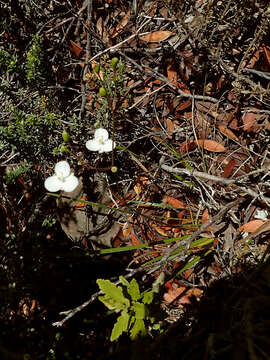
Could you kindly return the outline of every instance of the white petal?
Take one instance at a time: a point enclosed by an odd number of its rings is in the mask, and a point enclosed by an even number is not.
[[[55,166],[55,171],[56,175],[62,177],[66,177],[70,175],[70,167],[67,161],[59,161]]]
[[[112,151],[112,150],[115,146],[115,142],[114,145],[111,139],[108,139],[107,141],[102,144],[99,151],[100,153],[104,152],[108,152]]]
[[[94,137],[95,139],[99,139],[102,138],[104,142],[105,141],[109,138],[109,136],[108,131],[106,129],[100,128],[96,130],[95,133]]]
[[[86,146],[88,150],[95,151],[99,151],[100,147],[100,143],[97,140],[93,139],[94,140],[89,140],[86,142]]]
[[[55,175],[46,179],[44,185],[46,189],[50,192],[56,192],[62,189],[62,183]]]
[[[79,181],[77,177],[72,174],[66,178],[65,177],[65,181],[62,182],[62,190],[64,190],[66,192],[71,192],[75,190],[79,183]]]

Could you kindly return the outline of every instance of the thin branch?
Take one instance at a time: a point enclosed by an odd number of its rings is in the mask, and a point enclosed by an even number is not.
[[[168,249],[162,259],[157,263],[158,267],[159,268],[164,265],[173,252],[183,245],[183,243],[185,243],[187,247],[185,248],[188,250],[192,242],[203,232],[210,226],[214,223],[216,222],[223,217],[225,213],[227,213],[230,209],[244,201],[245,199],[246,198],[242,197],[229,203],[222,207],[218,213],[214,216],[212,217],[188,238],[182,241],[177,243],[173,246]]]
[[[71,318],[77,313],[81,311],[94,301],[101,293],[102,292],[97,292],[91,296],[90,299],[89,299],[82,304],[75,308],[67,311],[60,312],[60,315],[66,315],[66,317],[60,321],[55,322],[51,325],[58,327],[64,326],[63,325],[64,323]]]
[[[63,324],[79,312],[95,301],[98,296],[102,294],[102,293],[103,292],[99,291],[95,293],[94,293],[90,298],[82,304],[72,309],[66,311],[60,312],[60,315],[66,315],[65,318],[52,324],[54,326],[59,327],[63,326]],[[137,273],[146,271],[144,266],[140,266],[139,268],[130,270],[128,274],[124,275],[124,278],[128,279],[129,278],[133,276]],[[119,281],[118,281],[114,283],[117,285],[121,282]]]
[[[266,79],[269,80],[270,80],[270,73],[268,72],[264,72],[252,69],[246,68],[245,67],[244,71],[249,72],[256,75]]]
[[[90,59],[89,62],[91,62],[97,58],[103,55],[108,52],[113,52],[127,42],[131,40],[135,37],[149,34],[150,32],[141,33],[141,34],[139,33],[141,29],[145,26],[150,22],[151,22],[151,19],[150,19],[142,25],[138,30],[137,32],[121,42],[102,51],[97,54]]]
[[[147,73],[152,75],[157,79],[161,80],[163,82],[168,86],[178,92],[179,95],[186,98],[192,98],[198,100],[203,100],[211,102],[218,102],[218,99],[212,97],[199,95],[194,95],[187,93],[186,93],[177,87],[171,82],[169,82],[167,78],[161,74],[155,71],[148,68]],[[119,51],[119,53],[123,56],[136,67],[142,71],[143,73],[145,72],[144,68],[145,67],[138,64],[132,59],[126,55],[123,51]]]
[[[87,35],[86,54],[85,67],[84,67],[82,83],[81,88],[81,93],[82,97],[80,113],[80,117],[81,119],[85,111],[86,99],[87,99],[86,90],[86,83],[85,78],[88,71],[89,57],[90,59],[91,53],[91,38],[90,31],[87,31]],[[90,27],[92,15],[92,0],[88,0],[87,5],[87,21],[88,27]]]
[[[161,168],[166,171],[172,173],[180,174],[184,174],[189,176],[198,177],[216,182],[220,182],[228,185],[236,182],[237,181],[233,179],[229,179],[216,176],[202,172],[201,172],[194,170],[180,169],[165,165],[166,164],[161,164]]]

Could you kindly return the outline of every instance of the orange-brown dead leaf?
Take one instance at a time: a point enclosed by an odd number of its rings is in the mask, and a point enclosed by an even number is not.
[[[132,230],[131,235],[131,241],[132,245],[140,245],[140,242]]]
[[[166,231],[165,231],[160,227],[154,223],[151,224],[153,229],[159,234],[162,236],[167,237],[169,236]]]
[[[108,39],[108,35],[106,27],[104,26],[104,22],[102,18],[103,17],[99,17],[99,18],[96,23],[96,26],[98,30],[100,36],[104,39]]]
[[[172,132],[175,130],[175,126],[173,121],[169,118],[166,119],[167,131]]]
[[[222,88],[221,87],[225,80],[225,75],[223,75],[225,74],[221,75],[217,83],[216,88],[218,91]]]
[[[170,59],[170,62],[168,66],[167,67],[167,75],[168,81],[172,83],[175,87],[179,88],[185,92],[190,94],[190,92],[186,85],[182,82],[178,82],[178,76],[176,68],[172,59]]]
[[[243,125],[243,130],[249,132],[253,132],[255,130],[253,126],[257,124],[257,114],[254,112],[246,112],[243,116],[243,121],[244,127]]]
[[[231,175],[234,168],[236,164],[236,160],[232,159],[231,159],[227,165],[225,167],[223,172],[222,177],[227,178],[229,178]]]
[[[221,144],[213,140],[208,140],[200,139],[195,141],[196,144],[206,150],[214,152],[225,152],[226,150],[226,148]]]
[[[178,208],[185,209],[189,208],[179,200],[167,195],[165,195],[163,199],[163,203],[168,203],[168,204]]]
[[[258,49],[254,54],[246,66],[247,68],[251,68],[252,69],[257,61],[258,61],[260,57],[261,49]]]
[[[197,144],[196,145],[195,141],[186,141],[182,143],[179,149],[180,152],[184,152],[194,150],[192,149],[196,148]]]
[[[167,75],[168,81],[169,81],[175,85],[176,87],[177,83],[177,78],[178,80],[177,72],[174,66],[170,64],[167,67]]]
[[[121,21],[116,27],[111,36],[111,38],[113,38],[117,36],[123,31],[129,20],[130,14],[130,9],[124,16]]]
[[[184,273],[184,277],[187,281],[191,275],[192,273],[193,275],[194,269],[187,269]]]
[[[70,50],[74,53],[77,58],[79,58],[83,50],[81,47],[71,40],[70,41]]]
[[[186,287],[182,286],[180,287],[174,288],[170,288],[167,293],[164,294],[163,297],[166,302],[170,304],[171,303],[178,297],[186,290]]]
[[[83,202],[76,202],[75,207],[77,209],[81,209],[85,207],[87,205]],[[83,200],[85,201],[88,199],[86,198],[88,197],[84,196],[79,200]]]
[[[137,195],[139,196],[142,192],[144,188],[148,183],[149,185],[149,179],[150,178],[142,176],[144,177],[140,177],[137,181],[134,186],[134,190]]]
[[[270,46],[262,45],[264,46],[262,46],[265,58],[268,63],[268,66],[270,66]]]
[[[137,195],[140,195],[142,190],[141,185],[140,183],[136,183],[134,186],[134,190]]]
[[[139,36],[140,40],[142,40],[146,42],[161,42],[167,39],[171,36],[175,34],[169,31],[158,30],[145,35]]]
[[[184,215],[186,210],[184,210],[180,211],[177,215],[177,216],[181,221]]]
[[[245,224],[244,224],[237,229],[238,232],[244,232],[251,233],[255,231],[266,222],[259,219],[255,219],[250,221]]]
[[[123,224],[122,231],[123,236],[125,239],[128,238],[131,232],[130,226],[129,226],[128,222],[127,222]]]
[[[209,213],[207,208],[206,208],[203,213],[202,216],[202,224],[205,224],[208,220],[209,222]],[[206,232],[210,232],[211,231],[211,227],[210,226],[206,228],[208,229],[205,229]]]
[[[191,302],[190,298],[193,297],[195,297],[197,299],[202,296],[203,291],[200,289],[196,288],[192,288],[187,291],[186,295],[182,296],[178,301],[178,304],[190,304]]]
[[[191,99],[189,99],[185,101],[176,108],[176,111],[179,111],[187,109],[191,104],[192,103]]]
[[[231,139],[237,141],[239,141],[239,138],[229,129],[228,128],[221,125],[219,125],[218,128],[221,133]]]

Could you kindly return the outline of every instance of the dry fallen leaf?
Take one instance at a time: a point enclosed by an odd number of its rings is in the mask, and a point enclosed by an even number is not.
[[[245,224],[244,224],[237,229],[238,232],[246,232],[251,233],[255,231],[261,226],[264,224],[264,221],[257,219],[249,221]]]
[[[270,65],[270,46],[262,45],[264,46],[262,46],[265,58],[267,60],[269,67]]]
[[[165,195],[163,199],[163,203],[167,203],[175,207],[177,207],[183,209],[187,209],[187,206],[183,204],[180,200],[176,199],[173,197],[166,195]]]
[[[151,224],[151,225],[154,230],[159,234],[162,236],[167,237],[169,236],[166,231],[165,231],[160,227],[154,223]]]
[[[178,304],[183,304],[181,305],[187,304],[191,304],[191,297],[195,297],[198,300],[201,296],[203,292],[201,289],[195,288],[190,288],[186,293],[186,295],[181,296],[178,302]]]
[[[81,53],[84,50],[81,47],[71,40],[70,41],[70,49],[75,55],[75,56],[79,58]]]
[[[247,64],[246,67],[248,68],[252,68],[250,69],[254,68],[255,63],[260,59],[260,57],[261,49],[258,49],[254,54]]]
[[[116,27],[111,36],[111,38],[113,38],[117,36],[123,31],[129,20],[130,14],[130,9],[124,16],[121,21]]]
[[[186,287],[176,287],[178,288],[173,288],[169,289],[169,291],[163,295],[164,300],[170,304],[171,303],[180,295],[186,290]]]
[[[218,128],[221,133],[231,139],[237,141],[239,141],[239,138],[229,129],[228,128],[221,125],[219,125]]]
[[[130,226],[129,226],[128,222],[126,222],[123,224],[122,231],[123,236],[125,239],[128,238],[131,232]]]
[[[214,152],[225,152],[226,150],[226,148],[221,144],[213,140],[209,140],[199,139],[200,140],[196,140],[195,143],[206,150]]]
[[[243,129],[244,131],[251,132],[255,130],[254,125],[258,124],[257,123],[257,114],[254,112],[246,112],[243,116],[242,121],[243,119],[243,125],[244,123]]]
[[[139,240],[136,236],[132,230],[131,235],[131,244],[134,245],[140,245],[140,241]]]
[[[205,224],[210,219],[208,209],[206,208],[203,213],[202,216],[202,224]],[[206,232],[210,232],[211,231],[211,227],[210,226],[205,229]]]
[[[185,101],[179,105],[176,109],[176,111],[181,111],[186,109],[190,106],[192,102],[191,99],[189,99]]]
[[[161,42],[167,39],[171,36],[175,34],[169,31],[165,31],[159,30],[145,35],[139,36],[140,40],[142,40],[146,42]]]
[[[175,130],[175,126],[173,121],[169,118],[166,119],[167,131],[169,132],[173,132]],[[168,137],[171,138],[170,134]]]
[[[231,158],[229,162],[225,167],[223,173],[221,176],[225,178],[229,178],[231,175],[233,170],[236,165],[236,160],[232,159]]]
[[[182,152],[184,152],[192,150],[197,146],[199,146],[205,149],[206,150],[214,152],[225,152],[226,150],[226,148],[221,144],[213,140],[208,140],[200,139],[198,140],[190,141],[186,141],[182,143],[179,149]]]

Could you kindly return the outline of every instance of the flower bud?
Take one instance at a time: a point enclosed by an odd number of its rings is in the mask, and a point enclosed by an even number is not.
[[[117,62],[118,64],[119,60],[117,57],[114,57],[111,61],[111,65],[113,70],[116,70]]]
[[[117,173],[118,171],[118,167],[116,166],[112,166],[111,169],[112,174],[113,173]]]
[[[99,94],[101,97],[105,97],[107,94],[107,92],[105,88],[103,87],[102,86],[99,90]]]
[[[65,129],[62,133],[62,137],[65,143],[68,143],[69,139],[69,135],[67,131]]]

